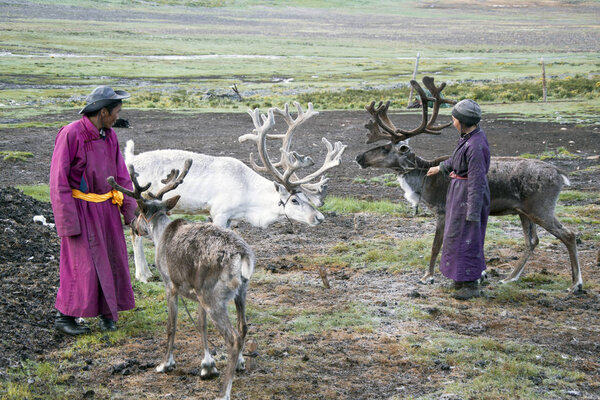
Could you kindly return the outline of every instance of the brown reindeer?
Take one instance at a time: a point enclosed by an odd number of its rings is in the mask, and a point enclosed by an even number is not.
[[[582,289],[583,283],[576,245],[576,236],[558,221],[555,215],[555,206],[563,185],[570,185],[566,175],[554,166],[546,162],[515,157],[492,157],[488,177],[491,196],[491,215],[519,215],[525,238],[525,252],[509,276],[501,282],[508,282],[517,280],[521,274],[527,261],[538,244],[537,225],[541,226],[564,243],[570,256],[573,283],[569,290],[574,292]],[[428,272],[419,281],[423,283],[432,283],[436,260],[442,245],[445,220],[446,196],[450,178],[442,174],[426,176],[427,170],[448,158],[447,156],[432,160],[425,160],[414,153],[407,143],[409,138],[423,132],[433,134],[437,134],[450,124],[433,127],[440,106],[443,102],[454,103],[449,100],[441,99],[440,94],[445,85],[435,86],[432,78],[426,77],[422,80],[434,97],[428,97],[416,81],[410,81],[421,97],[423,105],[423,120],[418,128],[408,131],[396,128],[387,116],[388,103],[374,108],[374,102],[365,108],[374,117],[366,126],[370,131],[367,143],[388,139],[391,143],[371,149],[357,156],[356,161],[361,167],[392,168],[397,174],[406,199],[416,207],[422,200],[436,215],[436,227]],[[433,115],[428,119],[427,101],[434,101]]]
[[[201,364],[201,378],[206,379],[219,374],[208,347],[206,320],[207,313],[225,340],[228,350],[228,361],[218,399],[229,399],[235,369],[245,369],[242,351],[247,329],[245,313],[246,294],[248,283],[254,269],[255,257],[249,246],[235,232],[207,223],[194,223],[182,219],[172,220],[167,215],[181,197],[175,196],[163,201],[162,196],[182,183],[193,162],[188,158],[181,174],[174,169],[163,182],[165,186],[155,195],[147,191],[150,185],[140,186],[133,165],[129,170],[134,186],[134,192],[119,186],[112,177],[108,178],[109,184],[114,188],[137,200],[139,215],[133,227],[139,234],[151,236],[156,248],[155,262],[165,286],[168,308],[167,349],[163,362],[155,369],[159,372],[167,372],[175,367],[173,352],[179,295],[198,302],[198,324],[204,351],[204,358]],[[228,316],[227,305],[233,298],[237,312],[237,330],[233,328]]]

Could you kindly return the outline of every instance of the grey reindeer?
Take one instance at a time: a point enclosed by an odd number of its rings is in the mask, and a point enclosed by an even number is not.
[[[219,375],[208,346],[206,319],[207,313],[225,340],[228,350],[228,361],[219,394],[217,399],[229,399],[235,370],[243,370],[245,365],[242,353],[247,327],[245,312],[246,294],[249,280],[254,270],[255,258],[251,249],[236,232],[207,223],[195,223],[181,219],[171,220],[167,214],[178,203],[179,195],[163,200],[164,195],[182,183],[192,164],[192,159],[187,159],[181,173],[174,169],[162,183],[166,184],[155,194],[147,191],[151,184],[140,186],[133,165],[128,168],[134,185],[134,191],[119,186],[112,177],[108,177],[109,184],[114,188],[137,200],[139,215],[132,227],[140,235],[149,235],[153,240],[156,250],[155,262],[165,286],[168,308],[167,349],[163,362],[155,369],[159,372],[167,372],[175,367],[173,352],[179,295],[198,302],[198,324],[205,356],[201,364],[201,378],[206,379]],[[228,316],[227,305],[233,298],[237,313],[237,330],[233,328]]]
[[[429,97],[415,80],[411,81],[411,85],[415,88],[423,100],[423,119],[419,128],[409,131],[396,128],[387,116],[388,103],[375,107],[374,102],[365,108],[374,117],[365,127],[369,129],[367,144],[380,140],[387,140],[391,143],[371,149],[357,156],[356,161],[361,167],[390,168],[396,172],[405,197],[415,208],[421,200],[436,214],[436,228],[432,248],[429,268],[425,275],[420,279],[420,283],[433,283],[435,263],[443,242],[446,197],[450,178],[441,174],[426,177],[426,173],[429,168],[438,165],[450,156],[446,156],[431,160],[425,160],[414,153],[407,143],[409,138],[421,133],[439,134],[441,130],[451,124],[433,126],[442,102],[453,103],[451,100],[441,99],[440,93],[446,84],[435,87],[433,78],[426,77],[422,80],[434,97]],[[525,254],[521,257],[513,271],[501,282],[509,282],[518,280],[527,261],[538,244],[537,225],[541,226],[564,243],[570,258],[573,283],[569,290],[575,292],[582,290],[583,282],[577,251],[575,234],[561,224],[555,216],[555,206],[563,185],[570,185],[566,175],[553,165],[542,161],[512,157],[492,157],[488,176],[491,198],[491,215],[506,215],[515,214],[519,216],[525,238]],[[434,102],[432,115],[428,119],[427,102]]]

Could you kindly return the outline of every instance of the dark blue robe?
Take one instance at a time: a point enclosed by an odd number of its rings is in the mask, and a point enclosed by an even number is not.
[[[444,276],[459,282],[466,281],[473,281],[480,278],[481,274],[486,268],[483,251],[486,228],[490,209],[490,194],[487,176],[490,163],[490,154],[489,145],[485,134],[478,126],[474,131],[461,137],[452,157],[442,163],[440,170],[451,173],[451,181],[447,192],[445,223],[440,269]]]

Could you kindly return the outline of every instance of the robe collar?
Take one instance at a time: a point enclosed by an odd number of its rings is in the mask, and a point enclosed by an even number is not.
[[[83,124],[85,130],[84,135],[87,142],[94,140],[104,139],[100,134],[100,132],[95,126],[89,119],[88,117],[84,115],[81,120]],[[104,138],[105,138],[112,134],[113,130],[114,129],[110,128],[105,130],[105,134]]]
[[[469,139],[473,136],[480,132],[481,130],[479,126],[477,126],[474,130],[470,132],[465,134],[461,134],[461,137],[460,135],[461,140],[465,140],[465,141]]]

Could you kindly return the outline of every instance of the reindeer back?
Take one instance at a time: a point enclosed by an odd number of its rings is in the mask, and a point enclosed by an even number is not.
[[[239,235],[232,231],[209,223],[196,223],[181,219],[177,219],[171,222],[166,228],[161,238],[157,251],[159,266],[175,285],[187,285],[192,282],[197,290],[216,287],[224,285],[235,291],[241,284],[244,278],[248,280],[253,270],[255,257],[251,249]],[[218,281],[222,281],[219,286]]]

